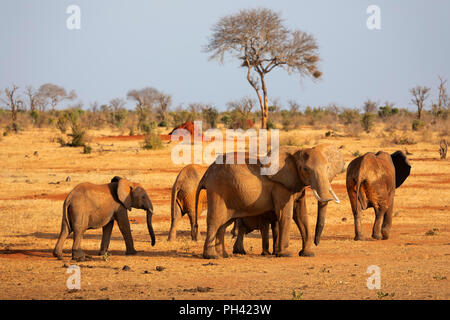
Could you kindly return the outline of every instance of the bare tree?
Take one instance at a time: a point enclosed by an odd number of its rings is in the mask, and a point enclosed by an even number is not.
[[[376,113],[376,112],[378,108],[378,103],[369,99],[368,99],[364,102],[363,107],[363,109],[365,113]]]
[[[111,100],[110,103],[109,103],[113,111],[116,112],[123,108],[125,106],[126,102],[123,98],[115,98]]]
[[[289,109],[290,113],[293,115],[298,113],[300,109],[300,105],[294,100],[290,100],[288,101]]]
[[[424,103],[425,101],[429,96],[429,94],[430,88],[429,88],[425,86],[417,86],[414,88],[410,89],[410,93],[411,93],[413,97],[411,100],[417,107],[418,111],[417,113],[417,117],[420,121],[421,117],[422,111],[424,107]]]
[[[447,80],[440,76],[438,77],[440,82],[439,87],[438,106],[438,112],[442,112],[444,108],[448,108],[450,103],[446,88],[446,86]]]
[[[316,66],[319,60],[317,43],[313,36],[298,30],[291,30],[285,27],[279,13],[266,8],[240,10],[237,14],[222,17],[212,28],[212,35],[203,51],[211,53],[210,60],[215,59],[223,63],[225,54],[231,54],[242,61],[241,66],[247,69],[247,80],[257,94],[261,110],[261,128],[267,128],[268,113],[268,92],[265,77],[269,72],[278,67],[286,70],[289,74],[296,73],[302,76],[307,76],[318,79],[322,74]]]
[[[60,101],[67,100],[73,100],[77,98],[77,96],[74,90],[68,93],[66,91],[63,87],[51,83],[47,83],[40,86],[38,93],[42,98],[50,102],[51,107],[53,112]]]
[[[139,112],[141,112],[145,109],[146,109],[151,112],[158,96],[160,92],[156,89],[151,87],[147,87],[139,90],[130,90],[127,94],[127,98],[136,102],[136,107]]]
[[[227,107],[232,110],[234,110],[241,114],[245,119],[248,119],[255,105],[255,100],[252,99],[248,97],[244,97],[238,100],[227,102]]]
[[[32,86],[27,86],[26,89],[25,93],[28,99],[28,101],[29,107],[31,112],[34,112],[37,108],[39,106],[43,103],[42,99],[43,100],[38,91],[34,90]]]
[[[163,92],[159,92],[159,93],[156,98],[157,108],[156,106],[156,111],[161,122],[166,120],[167,113],[170,106],[172,102],[172,96]]]
[[[12,120],[14,123],[17,119],[17,113],[19,109],[23,106],[23,102],[22,101],[16,94],[18,87],[19,86],[13,85],[12,84],[12,88],[5,88],[4,92],[6,97],[7,98],[1,98],[2,102],[7,106],[7,108],[11,110],[11,114]]]

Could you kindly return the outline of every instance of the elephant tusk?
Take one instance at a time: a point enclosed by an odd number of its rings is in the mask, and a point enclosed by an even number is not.
[[[325,203],[330,201],[333,199],[325,199],[325,200],[320,197],[315,189],[311,188],[313,192],[314,195],[319,202],[325,202]]]
[[[322,201],[320,197],[315,189],[312,189],[313,193],[317,200],[321,202]]]
[[[335,202],[339,204],[340,202],[339,198],[337,196],[334,192],[330,186],[329,192],[330,191],[335,200]]]

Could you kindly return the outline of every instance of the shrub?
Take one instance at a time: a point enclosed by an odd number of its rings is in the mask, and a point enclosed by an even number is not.
[[[65,140],[61,137],[57,137],[56,139],[56,143],[57,142],[59,143],[61,147],[65,147],[66,145],[66,144]]]
[[[92,147],[88,145],[85,144],[83,147],[83,154],[90,154],[92,151]]]
[[[121,128],[123,125],[125,121],[128,116],[128,113],[126,109],[121,108],[121,109],[114,113],[114,123],[117,128]]]
[[[415,144],[417,143],[413,137],[408,136],[405,134],[401,135],[403,136],[398,136],[394,135],[392,142],[395,144],[400,145],[410,145]]]
[[[166,120],[162,120],[162,121],[158,123],[158,127],[168,127],[168,122]]]
[[[399,109],[395,107],[391,107],[390,105],[385,105],[387,106],[383,106],[379,107],[378,116],[382,118],[386,118],[392,116],[399,113]]]
[[[78,147],[85,146],[86,140],[85,142],[86,137],[86,133],[79,125],[76,124],[72,125],[72,133],[67,135],[71,137],[72,141],[67,143],[66,145],[72,147]]]
[[[56,127],[60,130],[61,133],[66,133],[68,124],[68,120],[65,114],[60,114],[57,119],[56,123]]]
[[[267,121],[267,128],[268,130],[272,129],[276,129],[276,125],[269,119]]]
[[[415,119],[412,124],[412,130],[414,131],[418,131],[422,129],[423,127],[424,129],[425,123],[423,121],[416,119]]]
[[[142,147],[145,149],[151,150],[155,150],[163,148],[163,144],[161,139],[160,138],[159,134],[152,130],[144,135],[144,142]]]
[[[371,113],[365,113],[362,118],[361,120],[361,124],[364,130],[368,133],[370,133],[371,129],[373,128],[375,115]]]

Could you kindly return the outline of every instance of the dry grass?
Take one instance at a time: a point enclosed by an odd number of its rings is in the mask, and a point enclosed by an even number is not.
[[[107,137],[121,134],[119,130],[90,131],[92,154],[82,154],[81,148],[62,148],[54,140],[57,130],[33,129],[4,137],[0,142],[1,179],[0,202],[0,299],[236,299],[292,299],[294,291],[301,294],[302,299],[378,299],[377,293],[366,288],[366,268],[371,265],[379,265],[382,273],[382,291],[390,294],[383,299],[448,299],[450,295],[448,267],[449,259],[450,162],[439,160],[438,146],[433,143],[421,141],[419,132],[415,144],[406,146],[411,153],[412,175],[396,193],[396,204],[391,239],[384,241],[353,241],[353,221],[345,186],[345,173],[339,174],[332,184],[342,203],[328,205],[326,225],[320,246],[312,248],[317,256],[311,258],[301,258],[296,255],[301,245],[300,234],[293,222],[291,226],[291,258],[261,257],[261,238],[256,231],[246,237],[245,246],[249,255],[209,261],[201,258],[206,225],[204,215],[199,219],[200,242],[190,241],[189,222],[184,217],[179,227],[178,241],[170,243],[166,241],[170,224],[170,189],[182,165],[174,166],[170,159],[172,144],[160,150],[142,150],[139,138],[116,140]],[[82,291],[70,293],[66,287],[67,274],[63,264],[69,265],[72,240],[68,239],[65,245],[65,261],[57,261],[51,254],[60,228],[62,204],[65,194],[80,182],[106,183],[116,174],[144,184],[155,206],[154,228],[157,238],[156,247],[151,247],[144,220],[145,213],[138,210],[132,210],[129,216],[138,256],[124,256],[124,242],[116,225],[113,231],[111,246],[112,256],[105,260],[95,255],[93,261],[80,263],[82,275]],[[391,144],[382,147],[381,125],[371,134],[361,134],[359,138],[344,136],[324,136],[329,129],[323,128],[319,130],[306,126],[299,130],[280,133],[282,141],[308,147],[318,143],[331,143],[341,146],[347,165],[354,157],[354,153],[403,150],[404,146]],[[95,254],[100,246],[101,230],[91,230],[86,233],[82,246],[88,253]],[[317,203],[308,189],[307,206],[311,225],[313,229]],[[365,234],[369,236],[374,217],[373,210],[363,212],[362,222]],[[227,232],[226,247],[231,253],[233,240]],[[191,289],[199,286],[212,289],[201,292]],[[426,235],[428,230],[439,229],[434,235]],[[129,265],[131,271],[122,271],[123,265]],[[165,270],[157,271],[156,266],[163,266]],[[341,127],[337,127],[338,133],[345,130]]]

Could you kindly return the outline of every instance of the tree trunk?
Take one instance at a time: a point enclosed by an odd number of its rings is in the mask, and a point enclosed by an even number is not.
[[[262,107],[261,121],[262,129],[267,129],[267,124],[269,115],[268,106],[268,102],[267,89],[264,77],[264,74],[261,74],[261,81],[263,94],[264,100],[263,99],[264,104]]]

